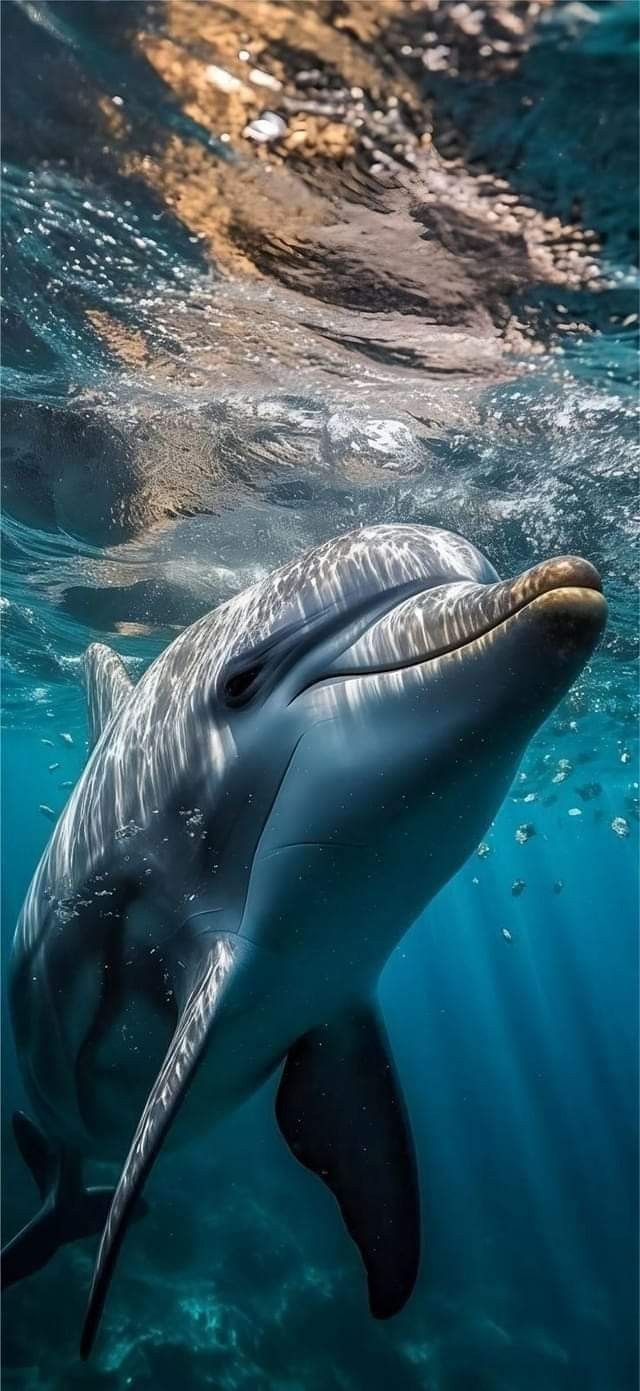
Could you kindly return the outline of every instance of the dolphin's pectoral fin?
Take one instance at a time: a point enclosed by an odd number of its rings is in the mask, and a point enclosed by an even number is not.
[[[321,1177],[336,1197],[347,1229],[358,1247],[367,1272],[371,1313],[378,1318],[390,1317],[402,1308],[414,1287],[419,1263],[420,1233],[419,1191],[412,1139],[382,1022],[371,1006],[364,1004],[329,1024],[302,1037],[288,1055],[275,1105],[278,1123],[295,1157]]]
[[[181,1012],[173,1037],[162,1066],[145,1104],[109,1210],[97,1257],[81,1341],[81,1356],[85,1360],[90,1354],[119,1252],[136,1203],[165,1137],[186,1095],[204,1053],[211,1025],[216,1016],[226,985],[242,964],[248,949],[246,941],[222,936],[211,945]]]
[[[112,1188],[85,1188],[82,1183],[80,1163],[70,1155],[62,1152],[51,1144],[37,1125],[24,1112],[16,1112],[13,1118],[13,1127],[19,1149],[36,1182],[43,1201],[40,1211],[1,1251],[1,1273],[3,1290],[41,1269],[61,1246],[101,1231],[115,1192]]]
[[[133,685],[124,665],[117,653],[105,644],[93,643],[86,650],[83,661],[83,678],[87,696],[89,733],[89,744],[90,750],[96,744],[103,730],[117,712],[133,690]]]

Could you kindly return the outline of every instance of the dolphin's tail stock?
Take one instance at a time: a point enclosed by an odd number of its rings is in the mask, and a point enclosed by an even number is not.
[[[90,1354],[97,1331],[117,1258],[141,1191],[173,1121],[186,1095],[204,1054],[211,1028],[230,982],[236,978],[246,959],[256,949],[247,940],[230,935],[221,935],[216,939],[208,938],[209,949],[192,978],[194,982],[184,1002],[172,1040],[159,1073],[147,1099],[107,1215],[94,1271],[80,1347],[81,1357],[86,1360]]]
[[[85,1188],[82,1183],[80,1160],[53,1146],[40,1129],[25,1113],[18,1111],[13,1116],[14,1133],[20,1153],[31,1172],[40,1194],[42,1205],[38,1213],[3,1249],[1,1255],[2,1290],[43,1268],[61,1246],[96,1233],[103,1228],[115,1190],[108,1187]]]

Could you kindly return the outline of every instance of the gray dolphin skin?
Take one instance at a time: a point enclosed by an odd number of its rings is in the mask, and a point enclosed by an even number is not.
[[[40,1213],[4,1250],[4,1280],[9,1285],[42,1266],[64,1242],[102,1230],[80,1353],[89,1355],[127,1223],[142,1211],[141,1190],[163,1142],[188,1143],[204,1137],[282,1065],[276,1108],[277,1122],[294,1155],[329,1186],[365,1265],[372,1315],[384,1319],[400,1310],[413,1290],[419,1262],[420,1218],[416,1165],[408,1120],[374,995],[382,968],[402,936],[475,848],[504,797],[528,740],[575,680],[602,632],[607,612],[598,574],[588,562],[571,556],[549,560],[504,583],[472,544],[450,533],[419,525],[381,525],[361,529],[321,545],[198,621],[170,644],[134,687],[117,655],[99,644],[88,649],[84,666],[93,750],[32,879],[17,927],[12,959],[11,1012],[19,1059],[36,1122],[19,1112],[14,1121],[17,1142],[42,1194]],[[84,1189],[81,1167],[93,1158],[122,1165],[116,1189]]]

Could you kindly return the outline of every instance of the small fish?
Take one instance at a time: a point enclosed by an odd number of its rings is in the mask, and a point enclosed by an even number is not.
[[[600,796],[602,792],[602,788],[600,784],[596,782],[592,782],[577,788],[578,795],[582,798],[583,801],[588,801]]]
[[[66,744],[70,746],[74,746],[74,741],[73,737],[70,733],[64,732],[60,732],[60,739]]]
[[[63,781],[60,785],[61,789],[69,789],[73,787],[74,783],[72,779]]]
[[[578,817],[582,816],[582,812],[580,808],[576,807],[571,807],[568,811],[568,815],[571,817]]]
[[[57,819],[57,814],[51,807],[46,804],[39,804],[39,811],[45,816],[50,819],[54,821]]]
[[[44,745],[50,747],[55,747],[53,740],[43,737],[40,742]]]
[[[507,928],[502,928],[502,934],[505,940],[510,942],[514,940],[511,933]]]
[[[513,883],[511,888],[511,892],[514,897],[519,897],[524,891],[526,887],[526,881],[517,878]]]
[[[553,883],[553,893],[557,895],[561,893],[564,887],[563,881],[559,879]]]
[[[56,771],[61,766],[59,762],[54,762],[48,766],[50,772]]]

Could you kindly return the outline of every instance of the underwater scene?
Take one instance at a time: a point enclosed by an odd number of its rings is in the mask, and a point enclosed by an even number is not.
[[[3,1222],[2,1381],[10,1391],[629,1391],[638,1385],[638,121],[638,5],[625,0],[3,0],[2,19],[2,1178]]]

